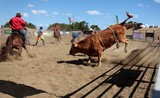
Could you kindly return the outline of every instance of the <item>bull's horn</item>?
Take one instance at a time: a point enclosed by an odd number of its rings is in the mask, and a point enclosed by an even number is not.
[[[74,46],[77,47],[78,47],[78,43],[74,43]]]
[[[127,20],[133,17],[133,15],[132,15],[127,12],[126,11],[126,15],[129,17],[121,23],[119,24],[123,26],[124,26]]]

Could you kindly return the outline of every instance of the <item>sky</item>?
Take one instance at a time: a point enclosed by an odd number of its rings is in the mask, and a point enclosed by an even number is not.
[[[126,15],[126,11],[134,15],[134,17],[127,21],[134,21],[138,23],[142,23],[146,25],[146,26],[151,25],[156,25],[160,26],[160,0],[0,0],[0,26],[5,24],[7,22],[13,17],[15,17],[16,13],[19,12],[22,14],[22,17],[26,22],[34,24],[38,29],[41,25],[42,26],[47,29],[49,25],[56,23],[64,23],[69,24],[69,22],[68,17],[73,18],[74,18],[74,22],[77,22],[86,21],[90,27],[92,25],[97,25],[101,28],[99,29],[104,29],[108,27],[110,25],[116,24],[116,14],[118,17],[120,22],[124,21],[127,17]]]

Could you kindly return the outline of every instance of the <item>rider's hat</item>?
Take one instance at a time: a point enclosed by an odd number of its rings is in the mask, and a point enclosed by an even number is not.
[[[21,13],[17,13],[16,16],[17,17],[21,17]]]
[[[40,27],[41,31],[43,28],[41,25]]]

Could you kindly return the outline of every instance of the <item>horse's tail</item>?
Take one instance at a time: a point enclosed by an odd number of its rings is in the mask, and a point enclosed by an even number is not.
[[[0,61],[2,61],[6,60],[8,54],[7,51],[8,50],[6,46],[3,46],[0,52]]]
[[[12,48],[10,40],[11,38],[9,37],[11,37],[10,35],[7,39],[6,44],[6,46],[3,46],[0,52],[0,61],[5,61]]]

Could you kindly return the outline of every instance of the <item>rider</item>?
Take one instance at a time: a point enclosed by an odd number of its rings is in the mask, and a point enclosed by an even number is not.
[[[60,32],[60,27],[58,23],[55,23],[55,27],[56,31]]]
[[[55,31],[57,31],[60,35],[60,27],[58,23],[55,23],[55,28],[54,26]]]
[[[24,37],[24,45],[27,45],[27,35],[25,31],[24,30],[25,25],[26,27],[26,22],[21,18],[21,16],[22,18],[21,13],[17,13],[16,16],[10,19],[9,23],[11,26],[12,32],[13,32],[18,30],[20,34]]]
[[[57,37],[57,34],[54,33],[57,32],[58,33],[58,37],[59,37],[61,41],[61,36],[60,31],[61,29],[59,24],[57,23],[55,23],[55,25],[53,29],[54,30],[53,35],[53,37]]]

